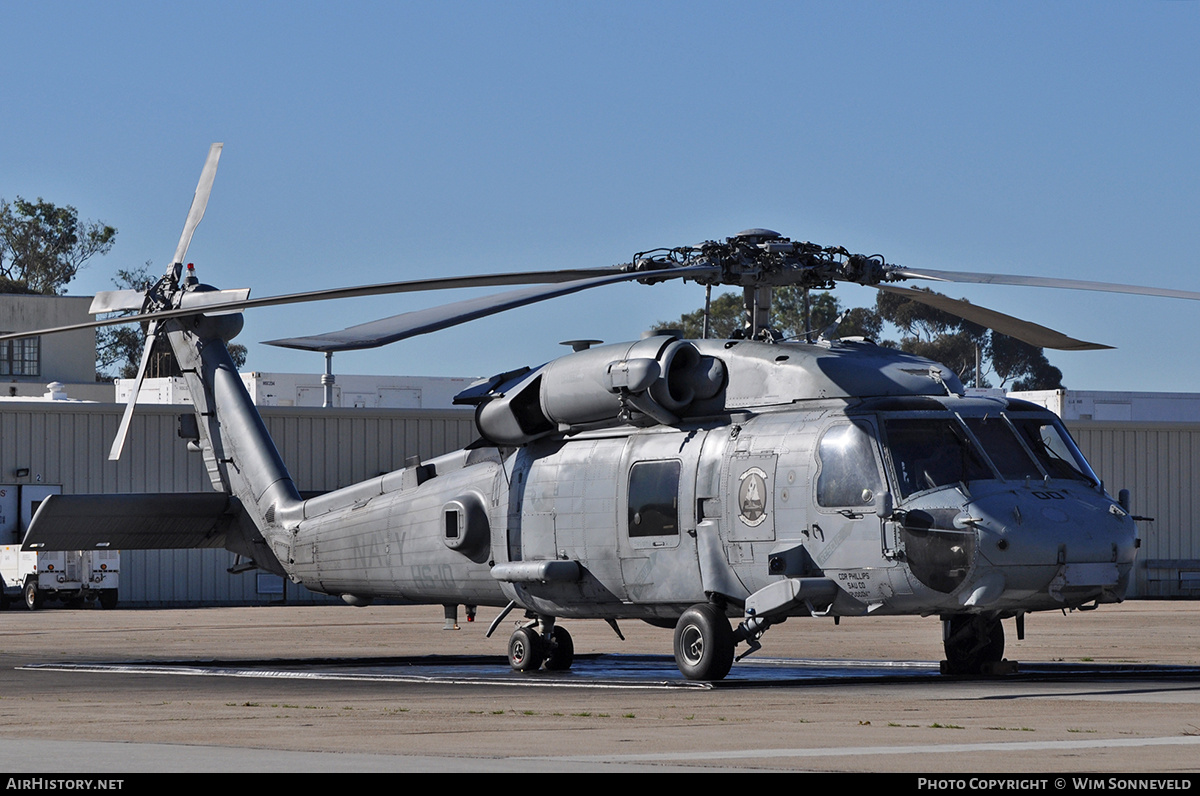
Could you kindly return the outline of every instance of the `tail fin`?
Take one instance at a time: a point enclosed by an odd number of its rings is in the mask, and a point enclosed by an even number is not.
[[[225,343],[241,329],[242,319],[240,313],[212,317],[201,315],[163,321],[160,333],[166,335],[193,400],[198,434],[194,443],[203,454],[211,482],[216,490],[234,495],[280,561],[287,559],[288,536],[277,520],[281,513],[295,510],[301,502],[300,496],[239,374]]]

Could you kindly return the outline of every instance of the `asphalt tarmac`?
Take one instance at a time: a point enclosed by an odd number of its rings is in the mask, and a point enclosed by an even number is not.
[[[982,679],[940,677],[940,623],[934,618],[794,619],[767,632],[761,652],[737,664],[727,681],[710,686],[682,680],[670,659],[671,632],[636,622],[622,622],[623,643],[603,621],[567,621],[579,660],[569,673],[519,675],[508,670],[504,657],[511,616],[490,640],[484,636],[495,609],[481,609],[477,622],[444,631],[441,607],[273,607],[172,610],[6,610],[0,617],[0,772],[47,775],[152,772],[578,771],[771,770],[1058,774],[1085,771],[1171,773],[1200,771],[1200,602],[1136,601],[1088,612],[1030,615],[1025,640],[1017,641],[1011,621],[1006,657],[1020,662],[1016,675]]]

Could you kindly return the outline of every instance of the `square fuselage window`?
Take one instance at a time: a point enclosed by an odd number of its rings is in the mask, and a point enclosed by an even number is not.
[[[678,507],[679,483],[681,466],[678,460],[638,462],[630,470],[628,498],[628,525],[630,537],[665,536],[677,536],[679,532]]]

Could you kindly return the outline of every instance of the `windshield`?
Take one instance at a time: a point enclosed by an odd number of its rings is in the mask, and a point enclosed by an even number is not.
[[[994,474],[958,422],[950,417],[935,418],[898,418],[885,420],[888,447],[901,496],[906,496],[915,492],[974,480],[995,478]]]
[[[1070,438],[1052,418],[1019,417],[1009,416],[1018,432],[1051,478],[1058,478],[1080,480],[1098,485],[1099,480]]]
[[[916,492],[978,480],[1000,478],[1011,481],[1048,478],[1076,480],[1098,485],[1099,480],[1058,420],[1050,415],[1035,416],[1019,411],[1015,413],[992,413],[982,416],[908,416],[883,419],[887,448],[900,495],[905,497]]]
[[[981,417],[965,417],[963,421],[982,447],[1003,478],[1007,480],[1041,479],[1043,475],[1025,448],[1021,444],[1013,430],[1002,416],[998,414]]]

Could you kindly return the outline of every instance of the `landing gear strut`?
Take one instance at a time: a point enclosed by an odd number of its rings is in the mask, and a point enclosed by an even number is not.
[[[990,673],[992,668],[1003,659],[1005,644],[1004,632],[999,618],[982,615],[957,614],[943,618],[944,649],[947,658],[942,667],[944,674],[960,674],[973,675]]]
[[[674,653],[678,668],[689,680],[721,680],[728,674],[732,666],[734,657],[735,638],[728,619],[720,608],[710,603],[695,605],[685,611],[677,622],[674,634]]]
[[[508,652],[510,665],[514,670],[528,672],[544,668],[548,671],[565,671],[571,667],[574,657],[573,640],[566,629],[555,624],[553,617],[536,617],[534,621],[520,627],[515,630],[510,638]]]

